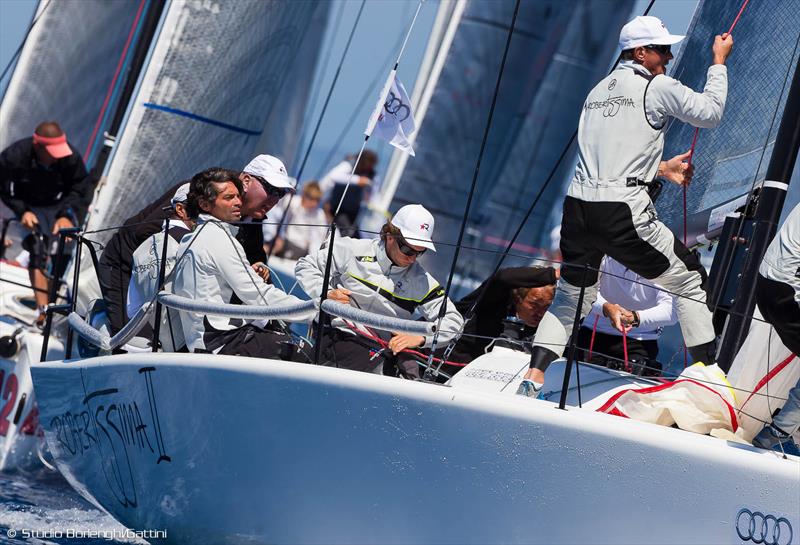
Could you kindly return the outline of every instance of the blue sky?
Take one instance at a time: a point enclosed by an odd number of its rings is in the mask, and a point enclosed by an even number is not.
[[[329,165],[323,164],[331,151],[335,151],[334,161],[349,152],[357,151],[362,139],[362,133],[380,86],[390,66],[384,65],[413,15],[417,2],[413,0],[368,0],[320,130],[309,159],[304,178],[316,177]],[[329,29],[324,40],[318,73],[316,78],[318,93],[306,121],[306,130],[310,133],[319,115],[325,94],[329,87],[360,5],[359,0],[333,0],[330,16],[331,25],[338,21],[338,27]],[[4,68],[21,42],[36,6],[36,0],[0,0],[0,68]],[[400,67],[399,74],[410,93],[413,88],[417,69],[423,57],[427,37],[433,22],[438,4],[437,0],[428,0],[423,6]],[[698,0],[659,0],[655,4],[650,14],[661,17],[673,33],[683,33],[688,25]],[[391,150],[386,144],[376,143],[375,147],[381,156],[383,166],[387,165]],[[639,14],[645,9],[648,0],[637,0],[633,12]],[[341,131],[352,119],[352,127],[341,137]],[[371,86],[367,100],[360,100]],[[0,89],[6,85],[8,77],[0,83]]]

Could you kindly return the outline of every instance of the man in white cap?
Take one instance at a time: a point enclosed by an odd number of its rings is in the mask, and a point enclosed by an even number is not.
[[[33,135],[14,143],[0,153],[0,198],[16,216],[20,224],[26,231],[22,246],[30,253],[29,273],[37,306],[42,310],[48,303],[47,289],[48,283],[44,271],[53,248],[51,237],[63,228],[71,228],[82,221],[93,193],[95,180],[88,175],[81,155],[68,142],[65,133],[55,121],[42,122],[36,127]],[[64,271],[53,271],[56,278]],[[42,312],[38,321],[43,323],[44,316]],[[0,247],[0,258],[5,249]]]
[[[126,312],[127,290],[131,276],[133,252],[152,235],[160,231],[164,220],[172,214],[171,200],[178,189],[189,180],[184,180],[169,189],[160,197],[135,215],[127,219],[122,226],[111,238],[100,256],[98,278],[106,304],[112,335],[126,324]],[[243,188],[241,211],[242,217],[260,222],[239,230],[238,239],[245,249],[248,261],[253,264],[265,261],[260,221],[264,219],[267,213],[293,185],[293,181],[286,174],[286,169],[278,159],[268,155],[259,155],[250,162],[239,175]]]
[[[436,251],[432,238],[435,219],[422,205],[405,205],[382,227],[379,239],[356,239],[343,236],[334,240],[328,298],[374,313],[397,318],[437,321],[441,305],[446,303],[446,312],[440,328],[439,341],[443,347],[462,330],[463,319],[451,301],[444,299],[444,288],[418,263],[417,258],[428,250]],[[393,334],[378,331],[335,317],[330,326],[323,334],[323,354],[327,364],[360,371],[391,373],[395,364],[405,378],[419,378],[419,365],[408,351],[430,347],[432,336],[399,333]],[[327,242],[321,248],[298,261],[295,274],[302,288],[314,299],[321,296],[328,252]]]
[[[262,223],[269,211],[287,194],[295,191],[296,181],[288,175],[286,168],[282,161],[276,157],[269,155],[263,154],[257,156],[245,166],[239,178],[242,182],[244,191],[241,214],[243,222],[249,222],[253,225],[245,224],[241,225],[237,237],[244,249],[250,264],[260,263],[266,261]]]
[[[676,302],[684,338],[694,360],[713,364],[715,348],[715,335],[703,288],[705,272],[697,259],[658,218],[645,186],[659,176],[679,185],[689,184],[692,174],[688,152],[666,161],[661,160],[664,143],[664,128],[669,117],[674,117],[698,127],[712,128],[721,121],[727,95],[727,73],[725,62],[732,49],[733,37],[726,34],[716,36],[712,48],[712,65],[708,70],[704,92],[698,93],[665,75],[667,63],[672,59],[671,46],[685,37],[670,34],[659,18],[637,17],[624,26],[620,34],[621,64],[591,90],[583,106],[578,132],[579,154],[576,172],[564,201],[560,246],[564,262],[555,300],[540,324],[536,334],[530,367],[519,390],[524,395],[539,396],[544,382],[544,371],[551,362],[561,356],[572,331],[581,285],[586,289],[581,316],[587,315],[596,298],[599,266],[604,255],[608,255],[636,273],[678,296]]]
[[[158,283],[164,240],[164,224],[161,229],[142,243],[133,253],[132,273],[127,292],[127,303],[126,310],[128,319],[132,318],[142,306],[152,300],[159,289]],[[186,206],[190,186],[188,182],[179,187],[171,200],[172,216],[171,214],[167,242],[167,257],[165,269],[165,279],[169,276],[176,263],[178,248],[182,237],[193,229],[195,221],[190,219]],[[174,351],[183,347],[185,343],[177,311],[165,308],[162,313],[160,336],[161,345],[164,351]],[[153,316],[151,316],[150,327],[139,332],[139,337],[152,337]],[[170,292],[172,282],[168,280],[163,287]]]

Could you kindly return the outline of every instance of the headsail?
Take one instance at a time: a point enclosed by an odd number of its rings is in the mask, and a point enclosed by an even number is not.
[[[81,154],[86,150],[97,118],[104,108],[113,108],[113,103],[104,105],[104,101],[129,37],[134,41],[138,37],[135,24],[154,3],[150,0],[120,1],[83,0],[40,2],[37,10],[38,20],[29,35],[0,107],[0,150],[17,140],[31,135],[36,125],[42,121],[53,119],[59,122]]]
[[[211,165],[239,169],[258,151],[271,153],[291,162],[298,142],[306,100],[329,7],[327,3],[239,0],[235,2],[203,2],[173,1],[166,10],[146,67],[130,105],[120,138],[106,174],[108,180],[95,201],[89,223],[90,230],[117,224],[156,198],[177,181]],[[237,32],[245,23],[247,32]]]
[[[800,35],[800,12],[792,2],[749,2],[733,33],[735,41],[734,53],[727,60],[729,83],[727,102],[722,121],[716,129],[700,130],[693,159],[695,174],[687,196],[689,244],[718,234],[727,213],[744,204],[752,185],[763,183],[786,98],[786,93],[797,63]],[[669,74],[695,90],[702,90],[710,60],[710,48],[715,35],[728,30],[742,4],[740,0],[704,0],[698,8],[689,29],[681,54]],[[667,184],[657,203],[660,218],[677,233],[682,233],[683,211],[682,189],[674,185]],[[692,142],[695,128],[674,119],[667,130],[664,157],[668,158],[688,150]]]

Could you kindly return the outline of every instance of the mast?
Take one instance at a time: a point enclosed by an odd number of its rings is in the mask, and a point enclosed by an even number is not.
[[[725,243],[718,249],[718,253],[733,255],[730,259],[732,267],[723,282],[733,282],[736,287],[734,298],[722,303],[730,302],[730,313],[724,328],[721,346],[717,359],[719,366],[727,373],[748,332],[755,305],[755,285],[760,264],[767,247],[775,235],[800,146],[800,62],[795,70],[764,182],[760,190],[752,216],[739,219],[743,224],[740,230],[741,236],[727,237]],[[730,221],[723,234],[732,232],[734,221]]]

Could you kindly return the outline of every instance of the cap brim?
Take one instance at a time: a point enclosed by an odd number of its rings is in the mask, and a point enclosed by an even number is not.
[[[403,229],[400,229],[401,233],[407,244],[414,246],[426,248],[436,252],[435,244],[430,240],[426,240],[420,239],[411,234],[407,234]]]
[[[295,179],[289,176],[283,176],[276,174],[272,174],[268,177],[263,177],[267,182],[274,187],[295,190],[297,184]]]
[[[672,45],[681,41],[686,37],[682,35],[667,35],[653,40],[648,44],[644,44],[647,45],[651,44],[654,45]]]
[[[67,143],[63,143],[57,144],[46,145],[45,148],[48,154],[54,158],[59,159],[70,156],[73,152]]]

